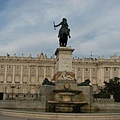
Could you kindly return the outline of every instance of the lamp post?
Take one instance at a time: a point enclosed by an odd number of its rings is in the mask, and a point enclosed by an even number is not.
[[[22,87],[19,85],[17,86],[18,92],[18,98],[19,96],[19,89]]]
[[[4,95],[3,99],[6,99],[7,89],[6,85],[4,91]]]
[[[9,86],[12,88],[12,101],[13,99],[13,89],[17,86],[14,85]]]
[[[37,90],[36,88],[37,95],[36,93],[36,99],[39,100],[39,96],[40,98],[39,93],[40,85],[38,85],[36,86]]]

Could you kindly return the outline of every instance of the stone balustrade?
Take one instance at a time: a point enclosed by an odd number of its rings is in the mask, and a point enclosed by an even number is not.
[[[100,98],[96,98],[95,97],[94,102],[101,103],[114,103],[114,99],[110,99]]]
[[[5,96],[6,94],[6,99],[4,100],[11,100],[24,101],[41,101],[41,95],[29,93],[6,93]]]

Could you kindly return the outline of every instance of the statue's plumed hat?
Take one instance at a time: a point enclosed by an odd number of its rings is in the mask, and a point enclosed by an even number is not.
[[[67,21],[67,19],[65,18],[63,18],[62,21]]]

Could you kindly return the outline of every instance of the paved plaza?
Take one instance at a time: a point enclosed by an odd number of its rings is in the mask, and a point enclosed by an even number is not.
[[[0,115],[0,120],[44,120],[46,119],[38,118],[39,119],[35,118],[26,118],[18,117],[8,116]]]

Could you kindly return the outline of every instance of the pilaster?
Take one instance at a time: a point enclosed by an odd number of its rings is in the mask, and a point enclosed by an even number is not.
[[[84,76],[85,78],[84,73],[85,71],[83,66],[82,71],[82,83],[85,79]]]
[[[104,82],[104,67],[100,67],[100,84],[101,86]]]
[[[90,79],[92,82],[93,84],[92,75],[92,71],[91,70],[92,68],[90,66]]]
[[[112,72],[113,68],[111,66],[110,68],[110,79],[114,78],[113,77],[113,70]]]
[[[46,66],[44,66],[44,78],[46,78]]]
[[[120,66],[118,69],[118,76],[120,79]]]
[[[12,83],[15,83],[15,65],[13,65],[13,76]]]
[[[52,68],[52,72],[51,75],[52,73],[51,77],[55,76],[54,75],[54,67],[52,66],[51,70]]]
[[[8,82],[7,81],[7,63],[5,66],[5,78],[4,83]]]
[[[31,83],[31,79],[30,68],[32,66],[28,66],[28,83],[30,84]]]
[[[76,80],[78,75],[77,74],[77,72],[78,68],[75,68],[75,76]]]
[[[39,83],[38,78],[38,66],[36,66],[36,83]]]
[[[22,84],[23,78],[23,65],[21,65],[21,75],[20,84]]]

